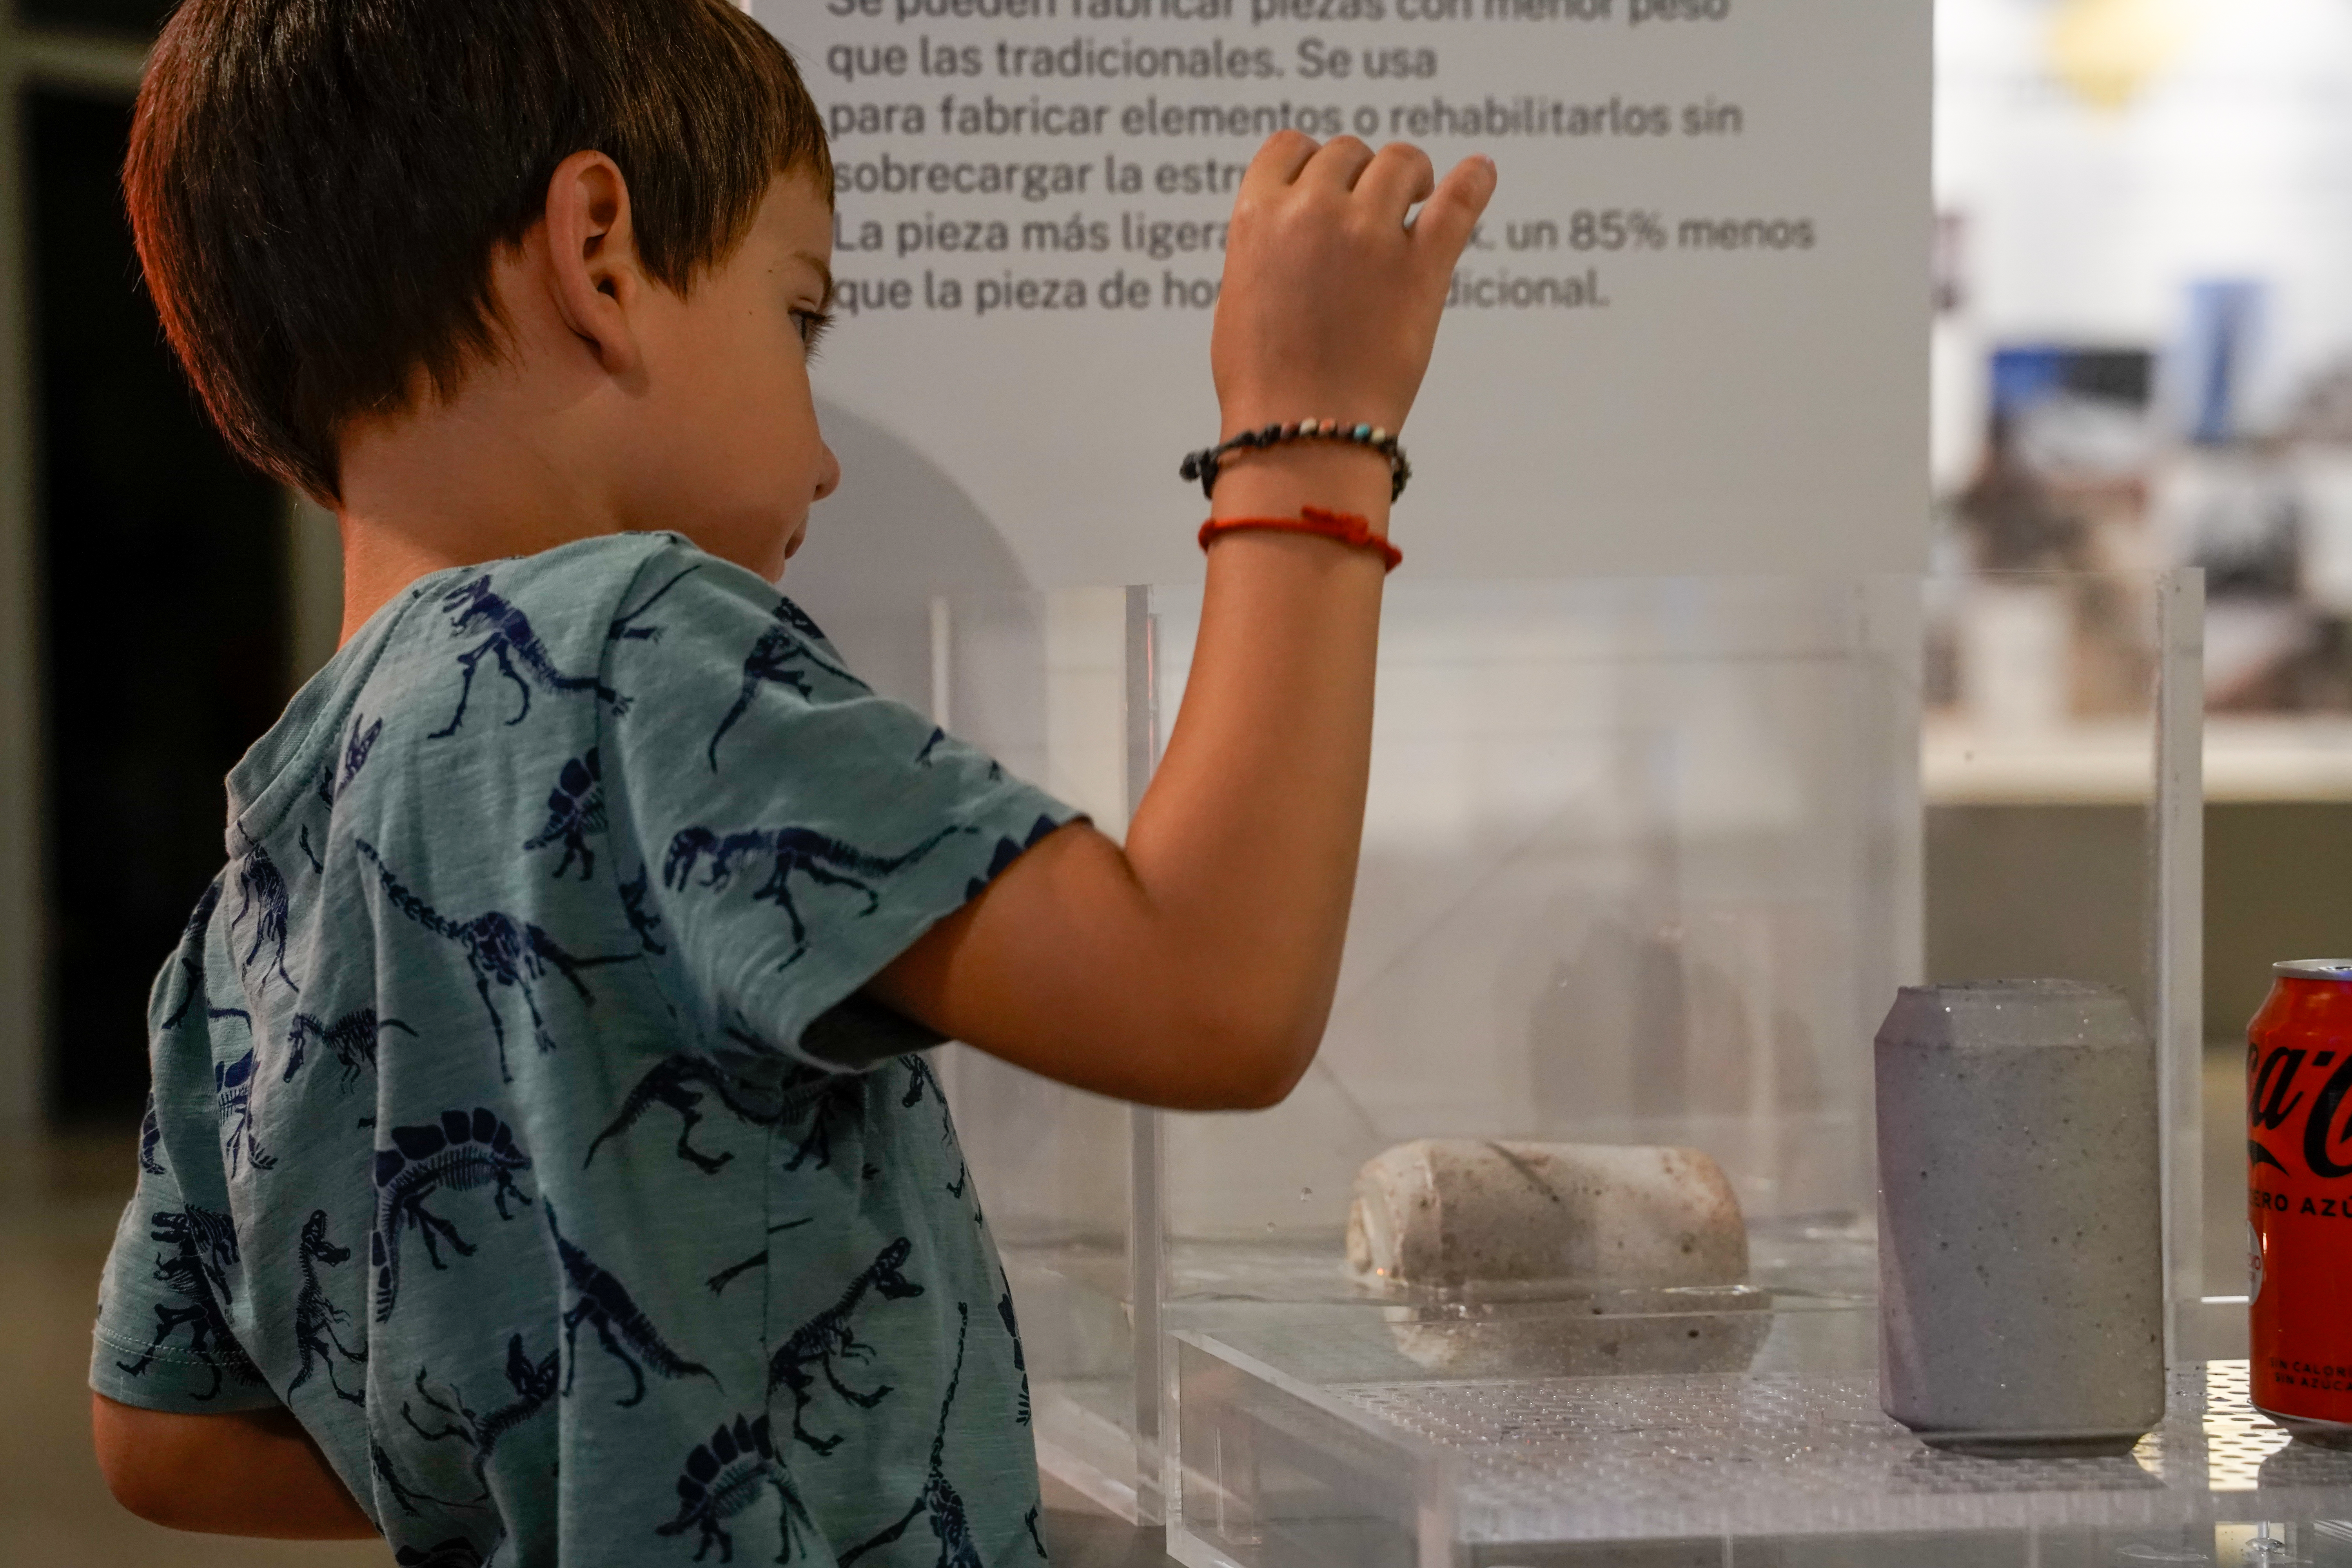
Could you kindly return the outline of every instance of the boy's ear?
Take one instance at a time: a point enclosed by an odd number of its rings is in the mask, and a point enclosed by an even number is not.
[[[549,182],[544,217],[553,300],[568,328],[588,345],[606,372],[625,375],[642,367],[642,347],[636,336],[635,309],[646,286],[635,247],[630,195],[625,176],[610,157],[598,152],[579,152],[561,163]]]

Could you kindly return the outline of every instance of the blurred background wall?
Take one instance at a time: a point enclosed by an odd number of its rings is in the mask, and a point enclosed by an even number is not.
[[[2352,946],[2346,803],[2352,800],[2352,7],[2338,0],[1938,0],[1936,184],[1938,213],[1933,455],[1941,564],[1995,572],[2200,566],[2208,574],[2207,1036],[2227,1045],[2261,1000],[2270,959]],[[1959,617],[1930,678],[1969,690],[1972,727],[1929,740],[1930,967],[1947,974],[1993,969],[2024,921],[2112,942],[2092,863],[2131,809],[2103,784],[2102,632],[2085,607],[2016,594],[1980,597]],[[2084,865],[2076,907],[1999,910],[2002,869],[2053,857]],[[2036,672],[2002,651],[2036,636],[2067,650]]]
[[[1939,0],[1934,454],[1941,563],[1995,572],[2200,565],[2210,577],[2206,1019],[2224,1121],[2237,1033],[2264,990],[2270,959],[2352,952],[2352,0]],[[0,1382],[28,1402],[0,1448],[0,1559],[116,1562],[142,1537],[107,1509],[85,1461],[44,1470],[16,1461],[54,1449],[74,1406],[94,1264],[132,1173],[128,1150],[143,1090],[145,987],[222,853],[222,774],[335,642],[340,564],[331,520],[229,460],[177,378],[138,279],[116,182],[139,66],[166,0],[18,0],[0,6],[0,1229],[13,1247],[0,1279]],[[2140,816],[2104,712],[2116,660],[2095,614],[2031,587],[1960,606],[1928,673],[1965,721],[1929,728],[1926,763],[1928,970],[1941,978],[2007,973],[2018,953],[2076,952],[2086,973],[2126,970],[2145,934],[2135,926]],[[806,562],[813,608],[835,598],[851,624],[887,622],[830,545]],[[860,655],[889,684],[920,695],[916,627]],[[878,510],[954,509],[911,469],[863,488]],[[956,570],[990,589],[1019,586],[977,532]],[[895,531],[838,531],[920,558],[901,516]],[[2222,1138],[2210,1187],[2228,1208],[2235,1152]],[[2068,897],[2021,904],[2014,886],[2065,886]],[[117,1534],[57,1534],[85,1510]],[[2024,638],[2058,651],[2040,663],[2007,658]],[[173,1542],[171,1562],[213,1561],[199,1543]],[[239,1542],[218,1562],[278,1560]]]

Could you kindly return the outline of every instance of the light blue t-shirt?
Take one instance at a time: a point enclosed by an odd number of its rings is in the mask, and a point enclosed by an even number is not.
[[[1072,813],[857,680],[808,618],[758,577],[669,536],[627,534],[425,578],[372,619],[230,774],[229,864],[198,905],[150,1001],[153,1100],[100,1302],[91,1385],[119,1402],[177,1413],[290,1407],[408,1565],[654,1564],[718,1560],[1002,1568],[1043,1558],[1025,1379],[1012,1301],[919,1028],[856,994],[877,972]]]

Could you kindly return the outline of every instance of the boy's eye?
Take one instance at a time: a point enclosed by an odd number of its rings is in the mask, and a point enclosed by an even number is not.
[[[831,310],[795,310],[792,314],[806,353],[814,355],[819,344],[833,324],[835,318]]]

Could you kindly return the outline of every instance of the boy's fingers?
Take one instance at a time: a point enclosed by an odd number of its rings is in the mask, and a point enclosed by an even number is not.
[[[1294,183],[1320,145],[1303,132],[1293,129],[1278,132],[1269,137],[1255,154],[1244,174],[1244,187],[1285,185]]]
[[[1428,156],[1418,147],[1398,142],[1383,148],[1356,182],[1357,193],[1386,209],[1401,226],[1411,206],[1429,197],[1434,189],[1434,170]]]
[[[1474,226],[1494,194],[1499,175],[1492,160],[1482,155],[1465,159],[1449,173],[1423,206],[1412,229],[1419,241],[1433,249],[1449,267],[1467,244]]]
[[[1326,142],[1308,162],[1299,176],[1300,183],[1315,182],[1331,184],[1343,191],[1352,190],[1364,171],[1373,161],[1372,150],[1360,139],[1352,136],[1341,136]]]

